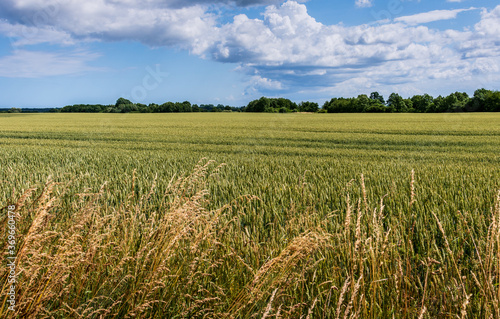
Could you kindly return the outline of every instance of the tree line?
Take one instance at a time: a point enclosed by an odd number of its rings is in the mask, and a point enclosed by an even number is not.
[[[114,105],[107,105],[95,104],[97,105],[81,104],[69,105],[62,108],[59,112],[101,113],[175,113],[198,112],[224,112],[241,111],[240,108],[220,104],[216,105],[210,104],[192,105],[189,101],[179,102],[166,102],[162,104],[158,104],[152,103],[148,105],[137,103],[132,103],[131,101],[124,98],[119,98]]]
[[[403,98],[397,93],[392,93],[386,101],[383,96],[377,92],[373,92],[369,95],[363,94],[350,98],[333,98],[329,101],[326,101],[320,110],[317,103],[309,102],[302,102],[297,104],[287,99],[279,98],[269,98],[263,97],[257,100],[251,101],[243,110],[247,112],[278,112],[282,113],[297,112],[347,113],[432,113],[455,112],[500,112],[500,91],[487,90],[483,88],[475,91],[473,96],[469,97],[467,93],[463,92],[456,92],[444,97],[441,95],[435,98],[428,94],[416,95],[410,98]]]
[[[431,113],[454,112],[500,112],[500,91],[494,91],[483,89],[475,90],[473,97],[469,97],[467,93],[463,92],[456,92],[444,97],[441,95],[435,98],[428,94],[416,95],[410,98],[404,98],[396,93],[392,93],[386,101],[378,92],[371,93],[370,96],[364,95],[360,95],[355,98],[334,98],[324,103],[323,108],[324,112],[333,113],[381,112],[412,113]]]
[[[22,108],[12,107],[10,108],[0,108],[0,113],[44,113],[55,112],[59,112],[60,109],[54,108]]]
[[[318,103],[312,102],[302,102],[298,104],[288,99],[282,98],[269,98],[264,97],[250,102],[247,106],[237,107],[219,104],[218,105],[208,104],[192,104],[188,101],[180,102],[167,102],[160,105],[153,103],[147,105],[139,103],[134,103],[124,98],[119,98],[114,105],[107,105],[97,104],[93,105],[87,104],[79,104],[64,106],[59,112],[97,113],[175,113],[198,112],[279,112],[283,113],[290,112],[319,112],[319,107]]]
[[[410,98],[403,98],[397,93],[393,93],[385,100],[383,96],[377,92],[373,92],[369,95],[363,94],[349,98],[334,98],[325,102],[321,108],[318,103],[308,101],[297,103],[285,98],[272,98],[262,97],[252,101],[242,107],[237,107],[220,104],[216,105],[210,104],[192,104],[188,101],[180,102],[166,102],[162,104],[152,103],[148,105],[132,102],[122,97],[118,99],[114,105],[91,104],[81,104],[69,105],[59,109],[20,109],[16,108],[6,109],[0,109],[0,112],[16,113],[21,112],[39,112],[43,110],[47,112],[113,113],[164,113],[199,112],[245,112],[280,113],[306,112],[335,113],[431,113],[454,112],[500,112],[500,91],[487,90],[483,88],[475,91],[473,96],[469,97],[466,92],[456,92],[444,97],[440,95],[435,98],[428,94],[416,95]]]

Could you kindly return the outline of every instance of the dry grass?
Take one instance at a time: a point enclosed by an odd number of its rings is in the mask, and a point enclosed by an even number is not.
[[[273,223],[268,230],[244,226],[241,221],[247,208],[262,201],[254,196],[242,196],[216,209],[210,209],[209,182],[216,177],[223,165],[217,166],[211,161],[202,160],[189,175],[173,178],[160,195],[155,178],[142,194],[137,192],[135,171],[130,180],[123,183],[131,190],[127,200],[116,206],[108,205],[110,194],[105,183],[94,191],[87,189],[78,194],[71,193],[72,183],[56,183],[49,180],[44,186],[27,190],[16,202],[19,246],[17,264],[19,275],[16,312],[8,312],[6,305],[7,268],[2,266],[0,274],[2,288],[0,317],[5,318],[416,318],[500,318],[500,191],[489,214],[482,216],[459,212],[460,218],[455,226],[444,210],[416,216],[414,211],[419,202],[414,170],[411,174],[408,209],[395,216],[386,215],[384,198],[374,204],[370,202],[364,176],[348,185],[347,189],[359,187],[357,192],[346,192],[346,208],[324,216],[314,209],[314,195],[303,177],[297,184],[304,201],[288,207],[286,223]],[[2,227],[0,244],[5,252],[6,230]],[[71,211],[61,208],[69,198]],[[262,235],[269,232],[276,234],[271,239]],[[160,205],[151,199],[162,197]]]

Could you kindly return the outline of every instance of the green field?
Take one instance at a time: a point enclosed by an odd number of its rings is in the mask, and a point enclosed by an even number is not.
[[[0,201],[3,208],[0,246],[7,252],[7,205],[17,203],[17,268],[20,273],[16,291],[16,312],[6,310],[8,268],[1,268],[0,317],[111,318],[139,317],[144,318],[436,318],[500,318],[500,114],[477,113],[413,114],[278,114],[206,113],[194,114],[0,114]]]

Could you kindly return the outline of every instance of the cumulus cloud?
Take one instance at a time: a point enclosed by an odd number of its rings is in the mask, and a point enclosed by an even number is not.
[[[421,24],[433,21],[456,18],[459,13],[473,9],[439,10],[398,18],[381,24],[352,26],[322,24],[310,16],[305,5],[295,1],[288,1],[279,5],[269,5],[259,19],[253,19],[244,14],[235,15],[231,22],[221,25],[209,4],[240,6],[278,4],[282,1],[262,0],[223,0],[215,1],[145,0],[140,4],[132,0],[32,0],[3,0],[0,5],[0,32],[12,38],[17,46],[49,42],[69,45],[82,40],[115,41],[127,40],[138,41],[151,46],[176,46],[208,59],[239,64],[241,72],[248,74],[249,85],[259,90],[294,91],[297,87],[321,90],[359,90],[380,85],[412,88],[425,83],[468,80],[473,81],[472,77],[490,74],[500,66],[500,6],[481,12],[481,21],[468,30],[437,30]],[[58,58],[70,73],[84,71],[87,59],[69,54],[71,59],[64,56],[38,53],[36,55],[50,65]],[[20,50],[16,56],[2,58],[2,64],[27,60],[33,52]],[[358,5],[366,6],[373,1],[358,1]],[[51,73],[43,70],[35,74]],[[1,74],[9,73],[4,69]]]
[[[69,35],[74,39],[79,39],[112,41],[131,40],[154,46],[162,46],[175,45],[191,49],[196,53],[203,51],[210,41],[210,35],[215,33],[216,16],[207,12],[206,8],[195,1],[191,2],[189,6],[171,7],[176,1],[149,0],[141,3],[129,0],[90,0],[86,1],[72,0],[27,0],[23,1],[5,0],[0,4],[0,18],[4,18],[4,25],[7,21],[13,30],[19,25],[28,28],[41,30],[40,37],[44,39],[42,34],[45,29]],[[39,41],[35,36],[30,39],[26,43]],[[242,4],[252,2],[239,1]]]
[[[344,90],[350,87],[359,91],[361,87],[370,87],[377,83],[389,86],[416,86],[437,81],[441,84],[453,81],[473,81],[479,77],[479,82],[496,69],[500,61],[499,45],[493,39],[500,34],[500,5],[495,10],[482,12],[482,21],[476,25],[474,30],[436,30],[418,24],[453,17],[459,13],[470,9],[447,10],[400,18],[384,24],[347,27],[342,25],[325,25],[318,22],[308,14],[305,5],[290,1],[278,7],[272,5],[265,10],[262,19],[249,19],[245,14],[235,17],[233,22],[223,26],[220,30],[218,39],[209,50],[213,59],[226,62],[238,62],[246,65],[247,74],[257,73],[264,78],[280,81],[284,88],[310,87]]]
[[[500,38],[500,5],[495,8],[495,9],[491,11],[483,10],[481,15],[482,15],[481,21],[477,24],[475,26],[476,31],[481,35],[490,37],[491,36],[496,38]]]
[[[414,27],[409,27],[401,23],[394,23],[376,26],[363,25],[352,27],[345,27],[341,25],[326,26],[318,22],[308,14],[305,5],[290,1],[279,7],[272,6],[268,7],[263,15],[263,19],[250,19],[244,15],[235,16],[233,23],[225,25],[220,29],[219,40],[211,48],[213,58],[220,61],[243,62],[263,66],[300,66],[358,68],[362,66],[403,59],[420,57],[424,54],[431,58],[435,55],[439,57],[439,53],[427,49],[426,45],[415,46],[419,43],[437,42],[444,43],[452,41],[450,37],[439,33],[422,26]]]
[[[455,19],[459,13],[472,10],[476,8],[471,8],[467,9],[445,10],[436,10],[417,14],[408,16],[397,17],[394,21],[399,22],[403,22],[410,25],[414,25],[427,23],[442,20]]]

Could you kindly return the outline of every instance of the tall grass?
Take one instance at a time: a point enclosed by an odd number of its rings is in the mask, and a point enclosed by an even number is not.
[[[19,272],[16,311],[8,312],[6,303],[7,269],[3,266],[0,271],[1,284],[0,317],[8,318],[420,318],[500,318],[500,192],[491,200],[492,208],[483,214],[465,211],[450,212],[450,203],[428,212],[422,202],[433,200],[418,182],[418,172],[408,172],[407,187],[373,201],[365,175],[361,174],[337,191],[343,198],[340,208],[325,214],[317,207],[318,193],[308,181],[307,171],[289,185],[297,195],[283,210],[282,215],[271,218],[265,212],[264,199],[250,194],[238,194],[223,204],[214,203],[211,185],[220,183],[226,166],[202,159],[188,174],[173,177],[166,183],[153,178],[148,185],[137,185],[140,176],[134,171],[122,182],[127,194],[120,202],[111,200],[116,196],[105,182],[94,189],[83,189],[73,180],[58,182],[48,179],[45,184],[25,191],[7,202],[16,204],[18,237],[17,268]],[[6,227],[0,227],[0,247],[6,251]]]

